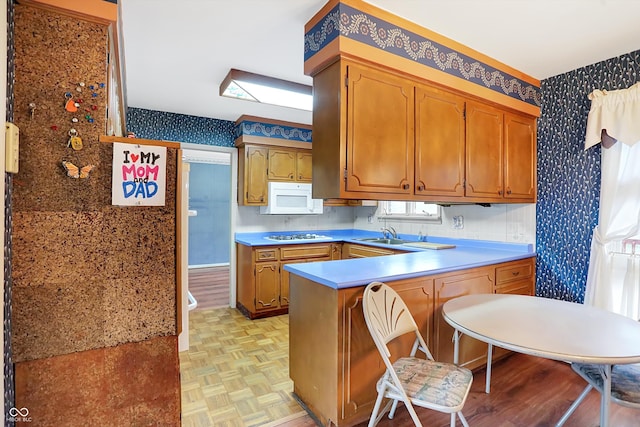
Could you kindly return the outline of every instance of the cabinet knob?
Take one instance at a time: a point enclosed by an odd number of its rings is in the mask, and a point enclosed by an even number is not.
[[[503,192],[500,188],[500,190],[498,190],[498,194],[501,195],[503,194]]]
[[[410,185],[409,184],[405,184],[401,187],[406,190],[410,188]]]
[[[418,191],[424,191],[425,187],[424,185],[418,185],[417,188]]]
[[[506,192],[508,195],[512,194],[512,192],[510,188],[508,188]]]

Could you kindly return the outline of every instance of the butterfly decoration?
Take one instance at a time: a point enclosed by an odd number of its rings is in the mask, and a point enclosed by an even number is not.
[[[80,179],[88,178],[89,174],[94,167],[94,165],[90,164],[80,168],[72,163],[68,161],[63,160],[62,165],[66,171],[68,176],[75,179],[82,178]]]

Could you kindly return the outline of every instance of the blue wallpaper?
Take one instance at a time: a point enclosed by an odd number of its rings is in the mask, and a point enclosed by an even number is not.
[[[593,147],[586,151],[583,150],[586,128],[586,122],[590,106],[587,95],[595,89],[613,90],[626,88],[637,82],[640,74],[640,50],[541,81],[541,115],[538,121],[538,200],[536,208],[537,235],[536,239],[537,259],[536,295],[582,303],[584,299],[592,233],[597,223],[600,191],[600,146]]]
[[[305,34],[304,51],[305,61],[312,57],[339,36],[354,40],[443,72],[536,106],[540,106],[540,90],[534,85],[439,43],[342,3],[339,3]]]
[[[235,122],[231,121],[158,111],[129,107],[127,111],[127,131],[132,132],[139,138],[183,142],[217,146],[234,147],[234,140]]]

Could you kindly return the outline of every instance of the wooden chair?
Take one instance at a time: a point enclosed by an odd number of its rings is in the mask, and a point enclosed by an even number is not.
[[[640,409],[640,364],[632,364],[630,365],[613,365],[611,369],[611,401],[622,406]],[[588,384],[581,394],[574,402],[556,425],[558,427],[563,425],[592,389],[594,388],[602,393],[604,383],[599,365],[573,363],[570,367],[584,379]]]
[[[377,397],[368,426],[374,427],[390,407],[389,419],[393,418],[399,401],[403,402],[416,426],[422,426],[413,405],[451,414],[451,427],[456,425],[456,414],[465,427],[469,427],[461,411],[466,400],[473,378],[470,370],[448,363],[435,362],[413,318],[406,305],[397,293],[389,286],[380,282],[372,282],[365,289],[363,297],[363,310],[367,326],[386,367],[386,371],[377,383]],[[392,362],[388,343],[406,334],[415,334],[415,340],[409,356],[399,357]],[[426,359],[414,357],[418,349],[425,353]],[[380,407],[384,398],[390,399],[381,412]]]

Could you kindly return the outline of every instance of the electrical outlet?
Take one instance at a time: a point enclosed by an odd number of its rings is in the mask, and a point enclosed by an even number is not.
[[[453,216],[453,221],[452,228],[457,229],[463,229],[464,227],[464,217],[461,215],[456,215],[458,216]]]
[[[367,220],[368,223],[371,224],[373,223],[373,214],[369,214],[371,215],[368,215]]]

